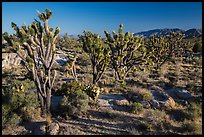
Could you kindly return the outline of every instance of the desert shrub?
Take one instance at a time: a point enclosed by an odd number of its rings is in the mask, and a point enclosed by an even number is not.
[[[86,112],[86,110],[88,107],[88,96],[84,91],[84,85],[82,83],[75,81],[70,82],[72,83],[68,83],[68,82],[62,85],[61,91],[57,91],[59,92],[64,96],[60,105],[60,111],[62,115],[67,116],[80,115]]]
[[[192,49],[194,53],[201,52],[202,52],[202,43],[201,42],[197,43],[199,42],[195,43],[196,44],[192,47],[194,48]]]
[[[152,94],[149,92],[146,92],[142,93],[142,100],[146,101],[150,101],[152,98]]]
[[[202,117],[202,106],[201,105],[197,103],[192,102],[191,101],[190,106],[187,110],[184,110],[183,113],[184,119],[192,120],[196,120],[197,118]]]
[[[143,110],[143,105],[142,104],[138,102],[134,102],[131,107],[132,108],[132,112],[136,114],[137,114]]]
[[[167,115],[165,111],[155,110],[149,110],[145,111],[145,112],[143,116],[144,120],[149,124],[149,128],[150,130],[163,131],[167,128],[170,128],[167,126],[170,126],[170,119],[168,115]]]
[[[100,93],[100,88],[98,87],[93,84],[87,84],[89,85],[85,86],[84,90],[89,97],[94,101],[96,101],[97,100]]]
[[[188,132],[188,134],[199,135],[203,134],[202,133],[202,123],[200,124],[195,121],[188,120],[184,120],[184,122],[182,122],[181,128],[181,132],[185,132],[184,133]]]
[[[123,87],[126,87],[127,85],[126,81],[124,80],[116,80],[115,82],[115,86],[116,85]]]
[[[149,124],[147,122],[143,121],[142,121],[138,123],[138,130],[141,130],[146,131],[150,129],[151,128]]]
[[[10,116],[10,118],[7,124],[8,125],[12,127],[14,127],[22,122],[23,119],[22,119],[21,115],[15,114],[17,113],[12,113]]]
[[[115,113],[108,109],[107,109],[103,112],[105,113],[102,113],[103,116],[108,119],[119,119],[121,116],[117,113]]]
[[[2,107],[3,111],[2,112],[2,120],[3,118],[2,126],[5,126],[6,123],[11,123],[9,122],[16,124],[19,122],[12,122],[13,118],[12,120],[13,116],[15,119],[17,116],[13,114],[18,114],[18,116],[22,118],[22,122],[23,121],[25,120],[24,113],[26,113],[20,110],[23,108],[30,109],[31,107],[35,108],[39,107],[39,103],[35,94],[34,95],[29,93],[28,90],[34,86],[32,82],[27,79],[27,80],[22,81],[14,80],[8,86],[3,88],[2,91]],[[20,119],[19,121],[21,121]]]
[[[150,101],[153,97],[152,93],[145,88],[132,88],[129,92],[128,94],[130,95],[130,93],[132,97],[135,96],[136,96],[142,101]]]
[[[175,120],[178,121],[182,122],[186,120],[196,121],[200,118],[202,117],[202,107],[199,103],[191,102],[189,107],[185,109],[175,109],[169,110],[168,114]]]
[[[83,90],[85,86],[81,83],[76,81],[71,81],[73,82],[67,82],[62,84],[61,88],[56,91],[55,94],[56,95],[61,96],[65,96],[63,95],[67,96],[71,94],[74,94],[74,91],[82,91]]]
[[[9,105],[3,104],[2,105],[2,127],[4,127],[4,125],[8,122],[10,113],[11,111],[10,112],[11,109]]]

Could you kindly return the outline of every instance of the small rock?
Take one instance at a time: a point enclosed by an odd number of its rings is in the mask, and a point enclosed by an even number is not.
[[[109,100],[102,99],[98,99],[98,105],[101,106],[110,106],[109,102],[107,101]]]
[[[59,128],[60,128],[58,123],[52,123],[49,128],[49,131],[48,131],[50,135],[57,135],[59,132]]]
[[[154,99],[152,101],[152,108],[154,108],[159,109],[160,107],[160,105],[158,101]]]
[[[153,90],[163,91],[165,90],[160,87],[155,85],[154,85],[150,88]]]
[[[155,90],[150,91],[152,92],[153,98],[159,101],[164,101],[168,100],[169,96],[169,95],[164,92],[159,91]]]
[[[164,92],[158,91],[153,90],[152,93],[153,96],[152,105],[153,108],[165,108],[170,109],[175,108],[176,103],[175,103],[174,99]]]
[[[181,90],[177,89],[179,90],[175,90],[175,94],[181,99],[188,99],[192,98],[191,92],[190,94],[187,90]]]
[[[143,106],[143,107],[147,109],[151,107],[150,103],[146,101],[141,101],[141,103]]]

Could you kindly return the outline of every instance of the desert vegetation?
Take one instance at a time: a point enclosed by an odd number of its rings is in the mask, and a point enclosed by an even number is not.
[[[183,34],[175,32],[162,36],[153,35],[149,39],[141,36],[136,36],[129,32],[123,32],[123,24],[119,25],[118,32],[113,31],[112,35],[104,31],[106,37],[102,38],[99,34],[95,34],[89,31],[85,31],[76,38],[69,38],[67,33],[61,37],[59,36],[60,28],[56,26],[56,29],[49,27],[48,22],[52,15],[52,11],[46,8],[45,12],[38,12],[39,21],[35,19],[31,25],[19,27],[15,23],[11,22],[11,27],[15,30],[15,34],[9,34],[6,32],[2,34],[2,109],[2,134],[35,135],[104,135],[198,135],[202,134],[202,38],[185,39]]]

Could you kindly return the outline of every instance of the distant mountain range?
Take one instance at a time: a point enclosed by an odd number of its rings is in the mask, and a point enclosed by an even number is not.
[[[145,31],[140,32],[136,33],[134,33],[134,36],[138,35],[139,36],[143,36],[147,38],[149,38],[151,35],[156,34],[158,36],[164,35],[162,36],[164,36],[170,33],[171,32],[179,32],[185,34],[185,37],[183,37],[187,39],[190,38],[197,38],[202,37],[202,29],[193,29],[195,28],[187,30],[186,31],[178,28],[168,29],[170,28],[166,28],[164,29],[156,29]],[[69,38],[78,38],[78,35],[68,35]],[[60,38],[61,37],[65,34],[59,34]]]
[[[78,38],[78,35],[68,35],[69,38]],[[65,35],[63,34],[59,34],[59,38],[60,36],[61,38]]]
[[[179,32],[186,35],[185,36],[184,38],[195,38],[202,37],[202,30],[200,29],[190,29],[186,31],[181,29],[175,28],[173,29],[157,29],[146,31],[135,33],[134,32],[134,36],[136,35],[141,36],[145,36],[143,37],[149,38],[151,35],[156,34],[156,36],[160,36],[162,35],[164,36],[170,33],[171,32]]]

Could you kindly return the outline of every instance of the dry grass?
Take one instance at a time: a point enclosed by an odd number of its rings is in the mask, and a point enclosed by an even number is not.
[[[151,100],[153,96],[150,91],[147,90],[149,89],[137,87],[134,87],[132,88],[131,89],[128,94],[129,94],[129,98],[132,98],[134,96],[138,96],[141,100],[146,101],[150,101]]]

